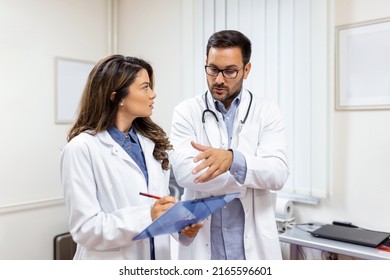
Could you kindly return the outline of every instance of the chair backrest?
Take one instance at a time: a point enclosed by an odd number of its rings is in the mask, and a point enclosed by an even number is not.
[[[55,236],[54,239],[54,260],[72,260],[76,251],[77,245],[73,240],[71,235],[68,231],[67,233],[63,233]]]

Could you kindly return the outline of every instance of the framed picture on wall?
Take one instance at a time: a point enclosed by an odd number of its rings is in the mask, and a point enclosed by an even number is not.
[[[66,58],[58,57],[55,59],[56,69],[56,79],[55,118],[55,123],[60,124],[65,124],[72,123],[75,119],[80,100],[87,78],[95,63],[91,62]]]
[[[335,104],[336,110],[361,110],[390,109],[390,18],[383,19],[336,27],[336,78],[335,76],[336,93]]]

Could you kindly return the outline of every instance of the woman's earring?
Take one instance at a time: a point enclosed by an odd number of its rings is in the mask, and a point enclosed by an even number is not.
[[[123,106],[123,102],[122,103],[121,101],[120,106]]]

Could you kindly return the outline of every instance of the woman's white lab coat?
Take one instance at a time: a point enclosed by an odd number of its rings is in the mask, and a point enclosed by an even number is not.
[[[65,147],[61,156],[61,179],[64,190],[64,194],[70,217],[69,221],[70,231],[74,240],[78,244],[75,259],[150,259],[150,252],[149,239],[132,241],[132,238],[152,222],[150,211],[155,199],[139,196],[139,192],[148,192],[161,196],[168,194],[169,172],[163,171],[160,163],[151,156],[155,143],[141,135],[137,134],[144,153],[149,177],[149,184],[148,188],[142,171],[129,155],[113,140],[106,130],[93,136],[86,133],[82,133],[70,141]],[[156,259],[170,259],[170,235],[155,237],[155,247]]]
[[[202,115],[206,107],[204,94],[183,102],[176,107],[174,111],[170,139],[175,149],[170,156],[174,174],[179,185],[185,188],[183,200],[225,193],[239,192],[245,215],[244,242],[246,259],[281,259],[281,253],[274,211],[275,201],[275,194],[269,191],[281,189],[287,180],[289,172],[286,154],[286,143],[284,126],[279,110],[275,104],[253,95],[253,101],[245,124],[240,127],[240,121],[244,119],[250,102],[250,97],[248,91],[243,91],[241,102],[237,110],[235,118],[231,148],[242,152],[245,156],[247,167],[247,172],[244,184],[237,182],[229,171],[208,182],[195,184],[193,180],[202,173],[194,175],[191,172],[198,163],[194,163],[193,158],[200,153],[189,144],[193,140],[202,145],[227,148],[227,130],[221,114],[216,110],[210,94],[207,94],[209,107],[217,116],[219,120],[219,126],[210,112],[205,114],[206,135],[202,123]],[[210,236],[210,218],[204,221],[204,225],[190,247],[180,247],[179,258],[184,259],[210,259],[211,255]]]

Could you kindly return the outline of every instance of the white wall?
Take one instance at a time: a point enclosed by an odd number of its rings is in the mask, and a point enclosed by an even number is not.
[[[155,89],[157,96],[155,100],[155,109],[151,118],[157,123],[168,133],[170,129],[171,119],[173,108],[183,97],[181,90],[182,82],[182,71],[186,70],[182,68],[181,61],[182,51],[183,29],[192,19],[187,17],[187,22],[182,22],[182,11],[185,6],[185,1],[177,0],[169,0],[165,1],[153,0],[121,0],[118,6],[118,52],[125,55],[141,57],[151,63],[155,72]]]
[[[62,198],[62,191],[59,180],[59,152],[66,142],[66,135],[69,125],[55,125],[55,57],[59,56],[69,58],[95,61],[108,54],[107,0],[18,0],[12,1],[0,0],[0,120],[1,124],[0,155],[0,259],[53,259],[53,236],[67,231],[67,215]]]
[[[334,220],[349,221],[359,226],[366,228],[385,231],[390,231],[390,225],[388,218],[390,211],[390,205],[388,201],[390,194],[390,127],[389,123],[390,115],[390,110],[376,111],[334,111],[334,91],[330,95],[331,103],[331,125],[332,141],[331,164],[331,193],[329,198],[321,201],[319,207],[304,206],[299,205],[295,208],[300,221],[315,221],[330,222]],[[390,17],[390,2],[385,0],[374,0],[370,1],[360,0],[335,0],[334,5],[334,26]]]

